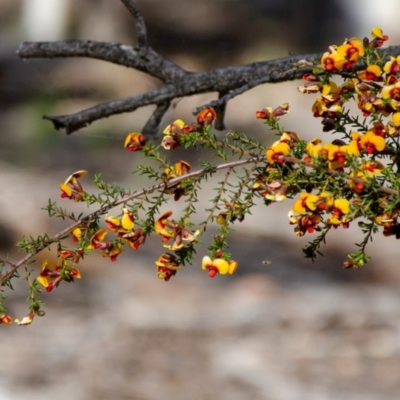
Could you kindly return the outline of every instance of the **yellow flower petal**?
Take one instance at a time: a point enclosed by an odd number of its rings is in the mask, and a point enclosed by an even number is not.
[[[76,179],[82,178],[83,177],[87,175],[87,171],[85,170],[80,170],[75,172],[68,177],[64,183],[67,184],[72,180],[75,178]]]
[[[74,229],[73,229],[71,233],[76,240],[78,241],[80,240],[82,236],[82,232],[80,228],[78,227]]]
[[[206,268],[212,265],[212,261],[210,257],[208,256],[204,256],[202,260],[202,262],[201,266],[203,270],[204,270],[208,269]]]
[[[54,270],[56,269],[56,265],[52,262],[46,259],[42,262],[41,271],[48,270]]]
[[[186,125],[184,121],[181,119],[177,119],[179,120],[176,120],[171,124],[166,127],[163,132],[163,134],[168,135],[175,132],[177,129],[181,129]]]
[[[124,213],[121,219],[121,224],[124,229],[130,231],[134,228],[134,222],[132,213],[126,208],[122,208]]]
[[[335,199],[334,206],[335,208],[340,210],[342,214],[348,214],[350,210],[350,204],[348,200],[343,198],[341,198],[336,200]]]
[[[238,263],[235,261],[230,261],[229,265],[228,274],[233,274],[236,270],[238,266]]]
[[[62,197],[64,193],[66,197],[70,198],[72,195],[72,190],[67,184],[63,183],[59,185],[60,190],[63,192]]]
[[[392,122],[395,127],[400,127],[400,112],[395,112],[392,116]]]
[[[313,211],[316,209],[318,200],[319,200],[318,196],[311,194],[309,194],[305,199],[305,201],[306,205],[309,210]]]
[[[371,31],[371,34],[373,38],[376,38],[383,39],[383,32],[381,28],[377,27],[373,27]]]
[[[50,283],[51,283],[54,278],[46,276],[40,276],[36,278],[36,281],[41,285],[46,288],[47,288]]]
[[[224,275],[228,273],[229,271],[229,263],[225,260],[220,258],[216,258],[212,263],[212,265],[218,269],[219,274]]]

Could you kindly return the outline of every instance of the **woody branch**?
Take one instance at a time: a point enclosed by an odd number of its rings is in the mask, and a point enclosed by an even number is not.
[[[211,106],[216,109],[218,116],[216,124],[216,129],[224,129],[224,113],[227,102],[233,98],[257,86],[267,83],[277,83],[299,79],[306,73],[311,72],[311,67],[293,68],[295,64],[302,60],[309,61],[320,59],[321,53],[292,56],[280,59],[257,62],[239,66],[232,66],[201,72],[192,72],[185,70],[162,56],[147,44],[147,33],[144,20],[133,0],[120,0],[135,19],[137,39],[137,44],[133,46],[119,43],[75,40],[51,42],[22,42],[16,52],[22,59],[39,58],[54,58],[83,57],[101,60],[143,72],[160,80],[163,84],[160,88],[141,94],[96,105],[72,114],[53,116],[45,115],[43,118],[51,121],[56,129],[65,129],[66,133],[70,134],[98,120],[118,114],[135,111],[139,108],[150,105],[157,107],[143,129],[143,134],[148,137],[156,136],[163,117],[167,111],[172,100],[197,94],[215,92],[219,94],[218,99],[194,109],[194,113]],[[386,55],[396,55],[400,53],[400,46],[392,46],[379,51]]]

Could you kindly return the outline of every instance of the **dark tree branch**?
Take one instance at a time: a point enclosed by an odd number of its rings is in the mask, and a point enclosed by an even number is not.
[[[185,74],[184,70],[175,64],[165,59],[153,50],[149,48],[144,57],[131,46],[119,43],[111,42],[84,41],[78,40],[68,40],[70,41],[46,42],[22,42],[17,51],[18,56],[23,59],[36,58],[57,58],[80,57],[98,59],[144,72],[163,81],[173,81],[177,77]]]
[[[223,130],[226,129],[224,121],[227,103],[226,101],[222,101],[221,103],[214,107],[214,108],[216,112],[217,118],[214,125],[215,129],[219,130]],[[227,95],[227,91],[219,92],[219,99],[223,99]]]
[[[145,126],[145,133],[153,135],[173,99],[202,93],[219,92],[219,99],[195,109],[194,114],[210,105],[216,108],[218,116],[217,128],[224,129],[223,118],[227,102],[234,97],[264,83],[276,83],[300,79],[304,74],[311,71],[311,67],[294,68],[295,64],[302,60],[311,61],[321,59],[322,53],[294,56],[273,60],[223,68],[198,73],[186,71],[175,64],[165,59],[153,49],[147,45],[146,29],[143,18],[139,12],[133,0],[121,0],[135,19],[139,45],[134,47],[118,43],[109,43],[77,40],[56,42],[25,42],[20,45],[17,52],[20,57],[26,59],[31,58],[84,57],[98,59],[141,71],[161,80],[163,84],[159,89],[131,97],[107,102],[73,114],[57,116],[44,116],[44,118],[52,121],[56,129],[63,129],[69,134],[82,128],[97,120],[125,112],[131,112],[141,107],[149,105],[157,105],[156,110]],[[378,51],[382,54],[394,56],[400,54],[400,46],[392,46]]]
[[[92,122],[101,119],[114,115],[122,113],[135,111],[138,108],[149,105],[156,104],[164,104],[175,97],[174,86],[163,86],[162,88],[139,95],[127,98],[115,100],[110,102],[99,104],[93,107],[84,110],[74,114],[57,116],[43,116],[44,119],[52,121],[56,129],[66,129],[66,133],[69,134],[78,130],[86,126]]]
[[[169,108],[170,104],[170,100],[159,104],[147,122],[142,130],[142,134],[147,138],[155,138],[157,135],[160,125],[165,114]]]

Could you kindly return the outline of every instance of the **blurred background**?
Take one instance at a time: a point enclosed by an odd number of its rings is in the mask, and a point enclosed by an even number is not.
[[[199,260],[206,252],[206,245],[199,249],[197,264],[183,268],[168,284],[156,278],[154,262],[162,248],[157,237],[135,252],[125,251],[113,265],[95,253],[81,264],[82,279],[72,284],[64,283],[50,294],[44,294],[46,318],[36,318],[30,327],[0,326],[0,399],[186,399],[254,400],[399,399],[400,383],[400,300],[399,243],[393,238],[376,237],[370,248],[373,261],[359,271],[341,269],[346,253],[355,251],[354,242],[361,239],[356,229],[335,231],[315,264],[303,259],[301,249],[312,236],[296,239],[286,217],[290,201],[267,208],[261,205],[236,228],[230,249],[240,268],[235,276],[210,279],[199,269]],[[41,116],[72,113],[101,102],[141,93],[156,88],[160,82],[138,72],[99,61],[83,59],[20,61],[15,52],[21,41],[79,39],[135,43],[133,21],[121,2],[105,0],[0,0],[0,97],[2,128],[0,139],[0,252],[19,259],[15,244],[24,235],[53,234],[64,227],[63,221],[51,219],[40,208],[46,206],[48,198],[59,199],[58,184],[75,170],[86,169],[91,177],[101,171],[104,179],[140,189],[149,183],[129,174],[141,157],[123,150],[123,140],[129,131],[140,131],[153,109],[149,108],[103,120],[69,136],[57,131]],[[136,0],[147,23],[150,44],[163,55],[188,70],[198,71],[304,53],[320,52],[347,37],[370,36],[370,29],[378,24],[390,38],[389,44],[400,44],[398,1],[346,0],[211,0]],[[325,135],[310,113],[314,97],[298,94],[299,81],[282,84],[261,86],[229,102],[226,120],[228,129],[242,130],[268,143],[274,137],[254,115],[255,110],[289,101],[292,110],[282,121],[286,129],[296,131],[305,139]],[[214,93],[177,100],[162,125],[167,125],[179,117],[192,122],[192,109],[215,98]],[[19,281],[7,304],[11,316],[22,318],[26,313],[26,287]],[[194,163],[203,155],[194,151],[170,155]],[[71,210],[86,211],[83,204],[62,203]],[[204,208],[212,193],[211,186],[203,188]],[[33,267],[38,271],[42,260],[53,253],[41,253]],[[178,217],[179,204],[170,205]],[[90,176],[83,183],[90,192]]]

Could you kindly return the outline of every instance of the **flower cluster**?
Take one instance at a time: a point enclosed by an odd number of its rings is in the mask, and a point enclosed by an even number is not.
[[[176,149],[181,145],[182,140],[182,136],[191,132],[201,132],[204,127],[209,126],[217,119],[217,114],[213,108],[206,108],[201,111],[197,116],[197,123],[193,123],[188,126],[181,118],[175,121],[164,129],[163,134],[165,135],[161,143],[162,147],[167,150]]]
[[[164,178],[172,179],[189,173],[191,169],[191,165],[187,162],[182,160],[169,167],[165,168],[163,174]],[[190,191],[190,186],[183,186],[183,182],[179,182],[171,186],[168,186],[165,191],[168,194],[174,194],[174,200],[177,201],[183,196],[187,195]]]
[[[48,260],[44,260],[42,264],[42,268],[39,276],[37,279],[38,283],[45,287],[46,291],[50,292],[62,282],[60,281],[73,282],[75,278],[80,279],[81,277],[80,271],[65,259],[67,258],[60,257],[55,264]]]
[[[173,214],[171,211],[167,211],[160,216],[155,223],[155,233],[161,236],[163,247],[175,252],[178,254],[184,250],[184,243],[191,244],[196,242],[199,231],[193,233],[185,227],[184,222],[178,223],[174,220],[170,218]],[[165,280],[169,280],[172,275],[175,275],[177,269],[180,264],[177,257],[172,255],[169,253],[163,253],[156,262],[157,269],[159,277]],[[172,274],[165,274],[170,269]],[[162,273],[160,276],[160,267],[162,267]],[[172,240],[172,244],[166,243]],[[163,259],[166,262],[162,262]]]
[[[350,204],[348,200],[343,198],[334,199],[333,193],[327,192],[322,192],[318,195],[305,192],[301,192],[299,198],[295,203],[288,215],[290,224],[296,225],[294,231],[296,236],[303,236],[306,232],[311,233],[322,230],[322,224],[328,227],[332,227],[336,228],[341,225],[345,228],[348,228],[351,220],[347,217],[350,211]],[[330,217],[324,222],[324,214],[330,214]]]
[[[224,275],[229,274],[233,274],[236,270],[238,265],[236,261],[228,261],[221,258],[217,258],[213,260],[208,256],[204,256],[202,262],[202,270],[208,270],[208,274],[210,277],[214,277],[218,274]]]
[[[289,223],[295,225],[295,235],[302,236],[306,233],[320,232],[320,236],[305,252],[307,256],[314,257],[328,230],[340,226],[347,228],[352,220],[365,219],[370,222],[359,222],[368,238],[379,226],[383,226],[383,235],[400,237],[398,218],[397,189],[400,185],[394,181],[400,164],[398,153],[400,132],[400,56],[384,58],[376,51],[388,38],[380,28],[372,28],[372,40],[356,38],[347,39],[342,45],[329,47],[318,63],[313,64],[313,72],[304,75],[305,85],[298,89],[304,94],[320,93],[311,110],[314,117],[321,118],[323,132],[339,133],[341,137],[325,143],[318,137],[306,143],[297,133],[283,131],[278,124],[279,118],[290,110],[286,103],[273,110],[269,107],[256,112],[256,118],[263,119],[270,128],[279,134],[279,139],[266,149],[265,155],[268,165],[255,179],[252,189],[268,200],[280,201],[295,195],[300,196],[289,213]],[[356,268],[366,263],[367,257],[364,252],[367,240],[358,245],[363,249],[358,253],[349,256],[344,266]],[[346,103],[353,100],[365,119],[362,123],[346,109]],[[335,74],[343,77],[343,83],[339,84],[332,79]],[[303,65],[312,65],[303,61]]]
[[[343,70],[352,71],[354,68],[357,61],[366,54],[366,49],[374,49],[382,46],[384,42],[388,40],[388,36],[384,35],[381,29],[375,26],[372,31],[373,40],[362,40],[356,37],[346,40],[342,45],[338,46],[333,45],[329,47],[328,51],[324,53],[321,59],[321,64],[326,71],[331,72]],[[380,72],[374,68],[368,69],[369,65],[365,71],[367,76],[375,76]]]

